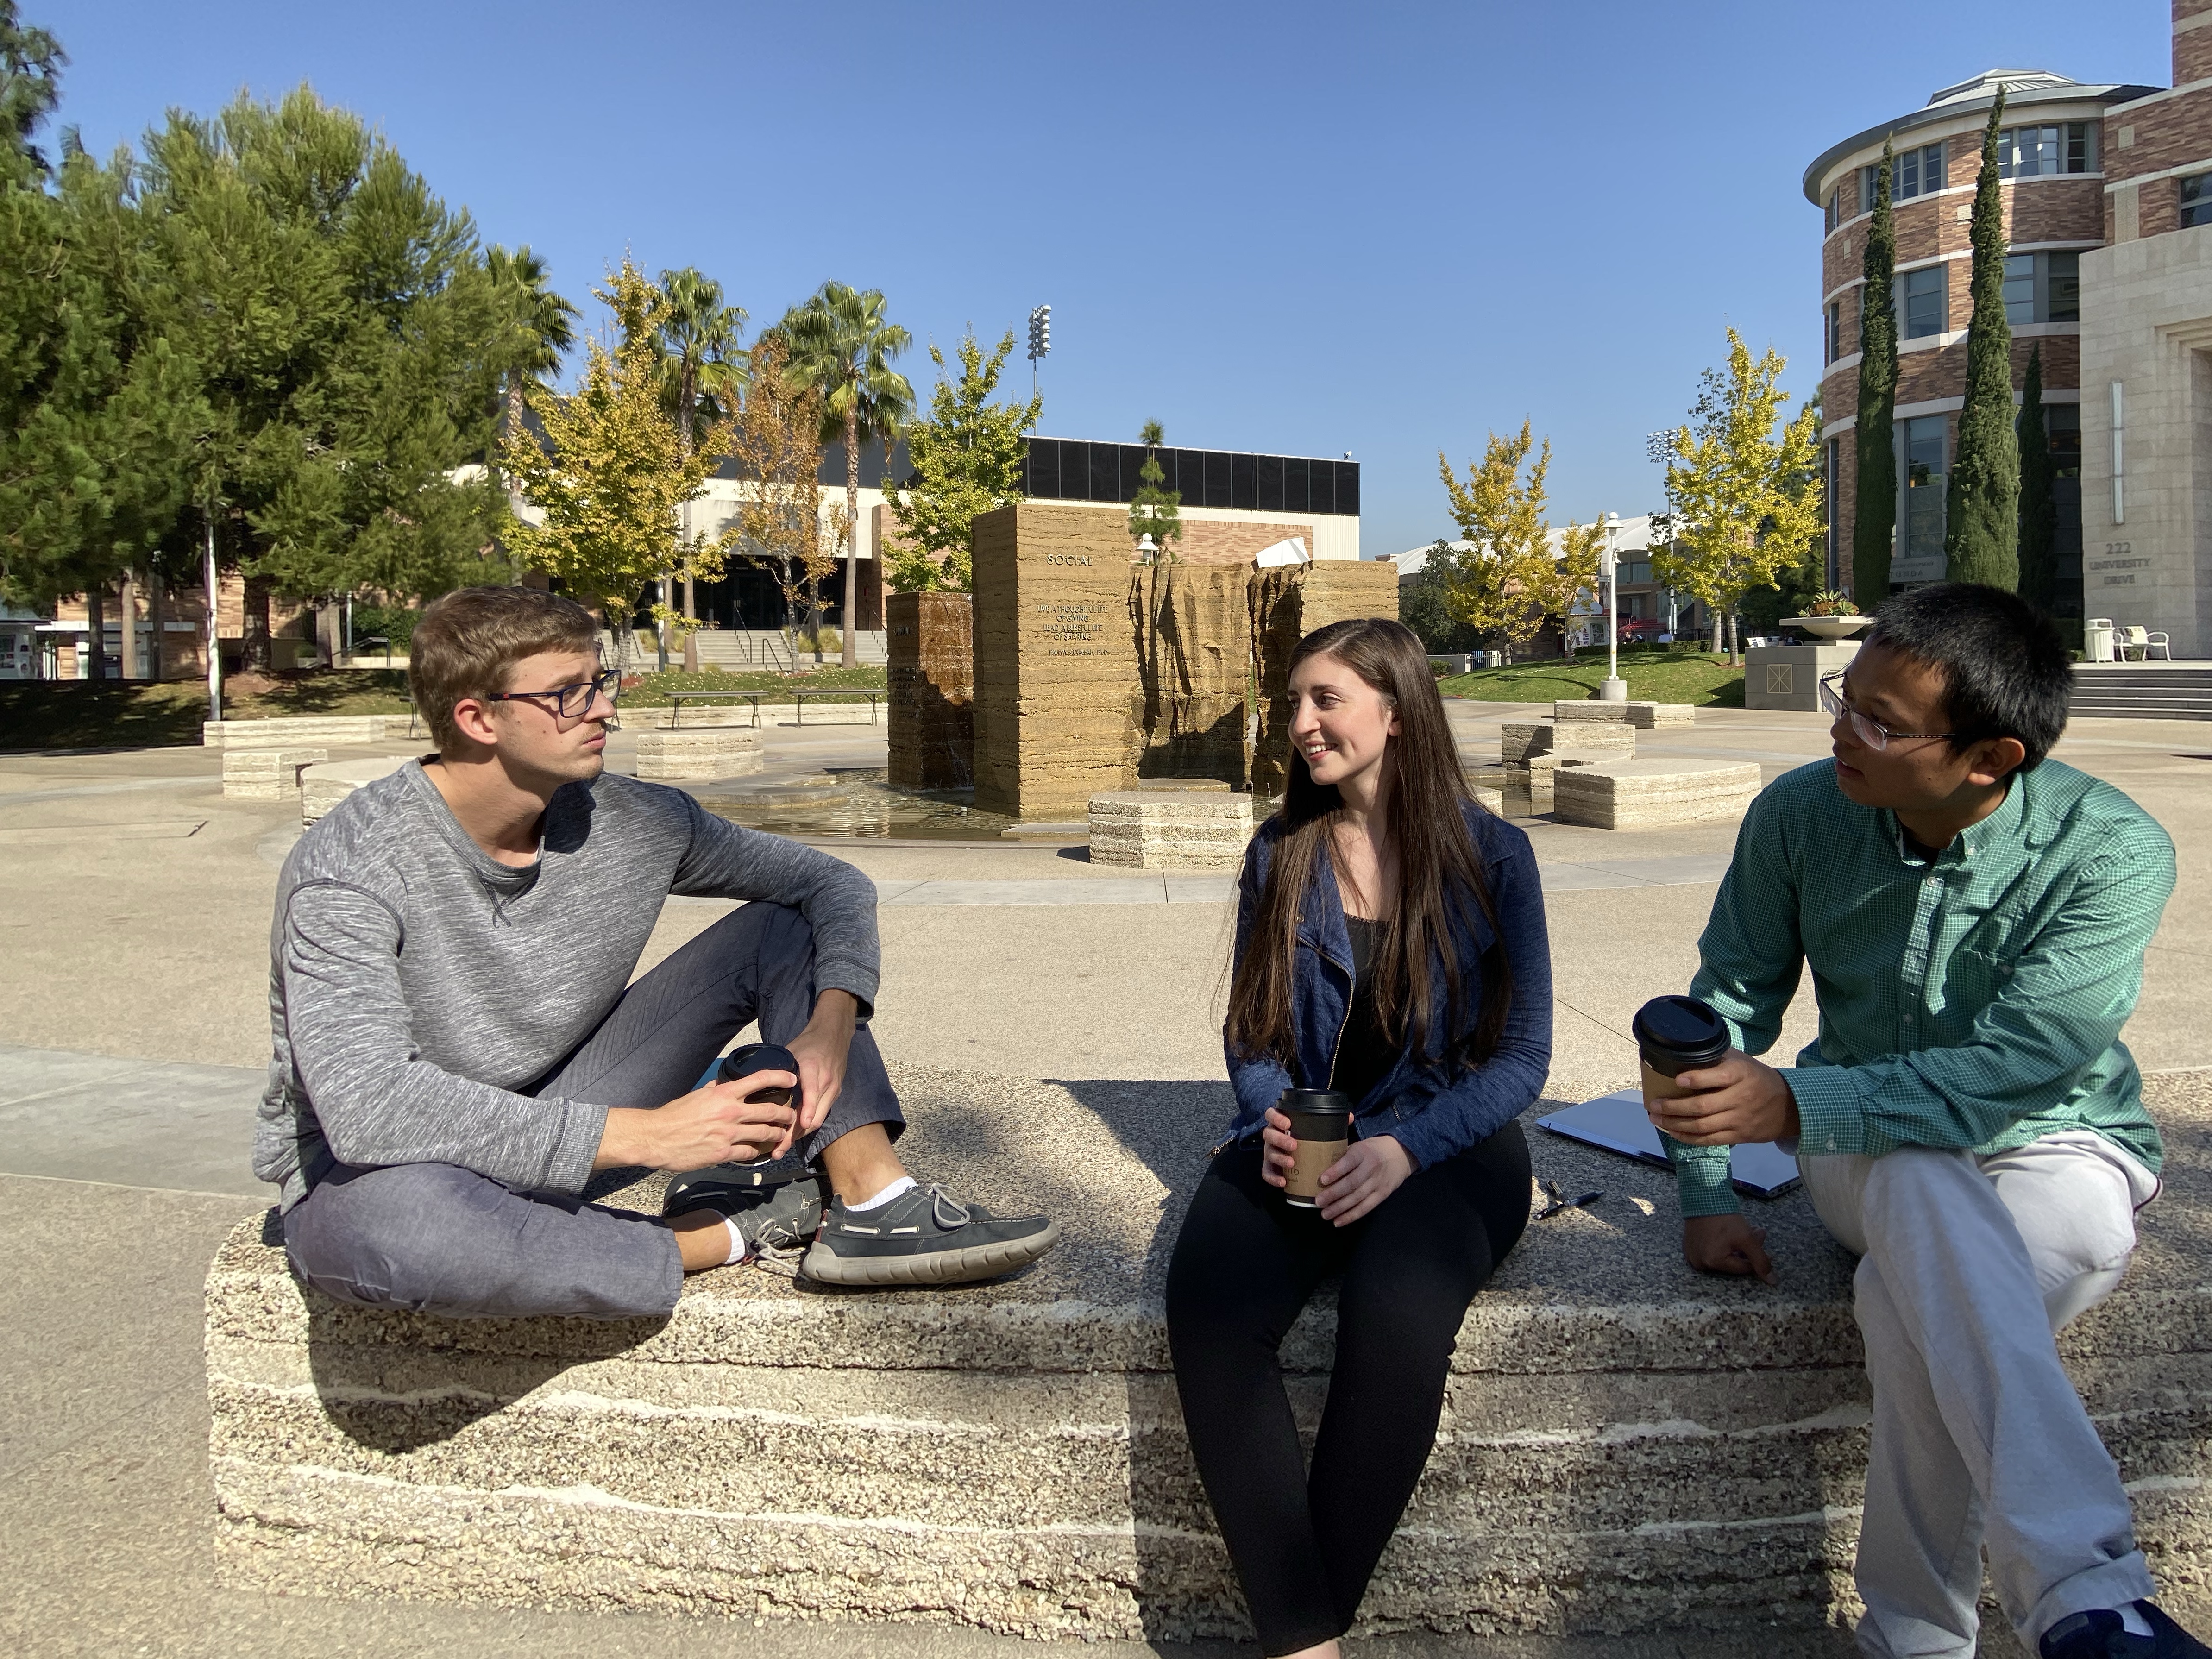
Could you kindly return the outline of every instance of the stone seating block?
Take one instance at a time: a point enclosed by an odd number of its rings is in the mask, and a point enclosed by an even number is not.
[[[1096,794],[1090,798],[1087,826],[1091,862],[1150,869],[1234,869],[1239,866],[1254,830],[1254,803],[1251,795],[1202,789],[1179,788],[1163,791],[1141,790]]]
[[[411,728],[415,738],[421,738],[425,729],[404,714],[342,716],[304,716],[203,722],[203,744],[224,749],[280,748],[311,744],[353,744],[409,740]]]
[[[1669,704],[1645,700],[1608,701],[1592,699],[1554,702],[1553,718],[1556,722],[1618,723],[1645,730],[1690,726],[1694,723],[1695,706],[1686,704]]]
[[[1494,815],[1503,817],[1505,810],[1504,792],[1499,788],[1481,785],[1470,785],[1470,793],[1478,804]]]
[[[277,749],[224,748],[222,791],[227,798],[273,800],[296,799],[300,787],[300,775],[304,768],[328,761],[327,749],[300,747]]]
[[[1610,762],[1559,772],[1554,779],[1554,814],[1565,822],[1605,829],[1626,829],[1740,817],[1759,791],[1762,774],[1755,763],[1647,759]]]
[[[1636,742],[1634,728],[1625,723],[1590,720],[1568,722],[1507,722],[1501,724],[1501,754],[1504,765],[1516,767],[1528,767],[1532,757],[1560,748],[1611,750],[1624,755],[1633,755]]]
[[[456,1320],[337,1304],[291,1277],[273,1213],[240,1226],[212,1262],[204,1303],[215,1569],[224,1585],[276,1594],[898,1624],[958,1625],[1027,1637],[1173,1642],[1249,1636],[1241,1599],[1185,1444],[1160,1304],[1170,1243],[1232,1103],[1224,1081],[1049,1084],[895,1066],[911,1161],[990,1206],[1048,1208],[1066,1230],[1059,1249],[1019,1276],[954,1290],[819,1294],[752,1266],[694,1276],[665,1321]],[[1535,1175],[1603,1200],[1530,1225],[1461,1326],[1435,1451],[1370,1590],[1357,1633],[1400,1630],[1470,1638],[1724,1630],[1794,1653],[1857,1609],[1850,1584],[1870,1416],[1847,1254],[1824,1232],[1802,1192],[1748,1205],[1783,1272],[1775,1286],[1698,1276],[1683,1263],[1669,1177],[1530,1128]],[[2061,1352],[2134,1497],[2136,1534],[2167,1598],[2202,1602],[2212,1509],[2212,1237],[2203,1230],[2212,1087],[2203,1073],[2146,1078],[2148,1107],[2170,1133],[2166,1197],[2147,1208],[2126,1282],[2061,1336]],[[1336,1315],[1327,1286],[1288,1333],[1281,1353],[1296,1416],[1310,1434],[1326,1391]],[[591,1198],[657,1214],[662,1180],[610,1176]]]
[[[303,825],[313,824],[355,790],[386,776],[409,763],[409,757],[400,757],[310,765],[301,771],[299,790]]]
[[[1621,758],[1621,751],[1614,748],[1575,748],[1553,749],[1528,757],[1527,763],[1530,788],[1537,793],[1553,787],[1557,774],[1566,769],[1577,769],[1607,764]]]
[[[765,762],[763,732],[749,726],[720,726],[647,732],[638,739],[636,775],[641,780],[659,781],[740,775],[762,771]]]

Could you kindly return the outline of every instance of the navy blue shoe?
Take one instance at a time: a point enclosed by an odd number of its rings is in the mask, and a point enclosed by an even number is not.
[[[2212,1650],[2188,1633],[2152,1602],[2140,1600],[2134,1606],[2154,1632],[2148,1637],[2129,1634],[2118,1611],[2096,1610],[2071,1615],[2051,1627],[2039,1643],[2040,1659],[2212,1659]]]

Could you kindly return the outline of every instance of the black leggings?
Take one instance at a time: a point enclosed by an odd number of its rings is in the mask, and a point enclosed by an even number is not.
[[[1352,1623],[1369,1580],[1428,1460],[1439,1420],[1449,1358],[1468,1304],[1522,1233],[1530,1211],[1530,1163],[1524,1133],[1514,1122],[1470,1151],[1415,1174],[1363,1220],[1340,1230],[1314,1212],[1291,1208],[1261,1177],[1258,1143],[1229,1148],[1216,1158],[1194,1200],[1174,1249],[1165,1294],[1169,1334],[1188,1439],[1266,1654],[1289,1654],[1341,1635]],[[1279,1345],[1321,1279],[1342,1271],[1333,1374],[1309,1476],[1279,1364]]]

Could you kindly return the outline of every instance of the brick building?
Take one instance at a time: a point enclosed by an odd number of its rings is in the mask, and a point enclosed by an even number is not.
[[[2008,252],[2004,288],[2017,388],[2033,348],[2040,343],[2047,422],[2059,467],[2060,612],[2081,616],[2081,335],[2089,299],[2082,262],[2107,240],[2105,161],[2116,143],[2111,113],[2155,92],[2146,86],[2081,84],[2042,70],[1996,70],[1936,93],[1924,107],[1859,133],[1828,149],[1804,173],[1804,193],[1823,212],[1823,374],[1830,585],[1850,588],[1865,609],[1885,596],[1857,593],[1850,572],[1856,485],[1856,419],[1863,260],[1882,144],[1892,143],[1899,360],[1894,419],[1899,493],[1891,577],[1893,588],[1942,578],[1945,489],[1966,382],[1972,214],[1983,131],[2000,86],[2008,100],[1999,151]]]

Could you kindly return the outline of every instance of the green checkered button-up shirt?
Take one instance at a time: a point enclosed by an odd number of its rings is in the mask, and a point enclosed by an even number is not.
[[[2172,843],[2158,823],[2121,792],[2054,761],[2016,779],[2000,810],[1959,835],[1929,866],[1907,854],[1894,814],[1850,802],[1826,760],[1793,770],[1767,787],[1748,811],[1700,945],[1703,964],[1690,989],[1723,1015],[1745,1053],[1766,1051],[1809,962],[1820,1015],[1820,1035],[1783,1073],[1797,1103],[1803,1154],[1881,1154],[1905,1145],[1999,1152],[2063,1129],[2091,1128],[2156,1171],[2163,1160],[2160,1139],[2142,1105],[2139,1071],[2118,1036],[2140,994],[2144,952],[2176,880]],[[1685,1217],[1735,1212],[1727,1147],[1686,1147],[1668,1139]]]

